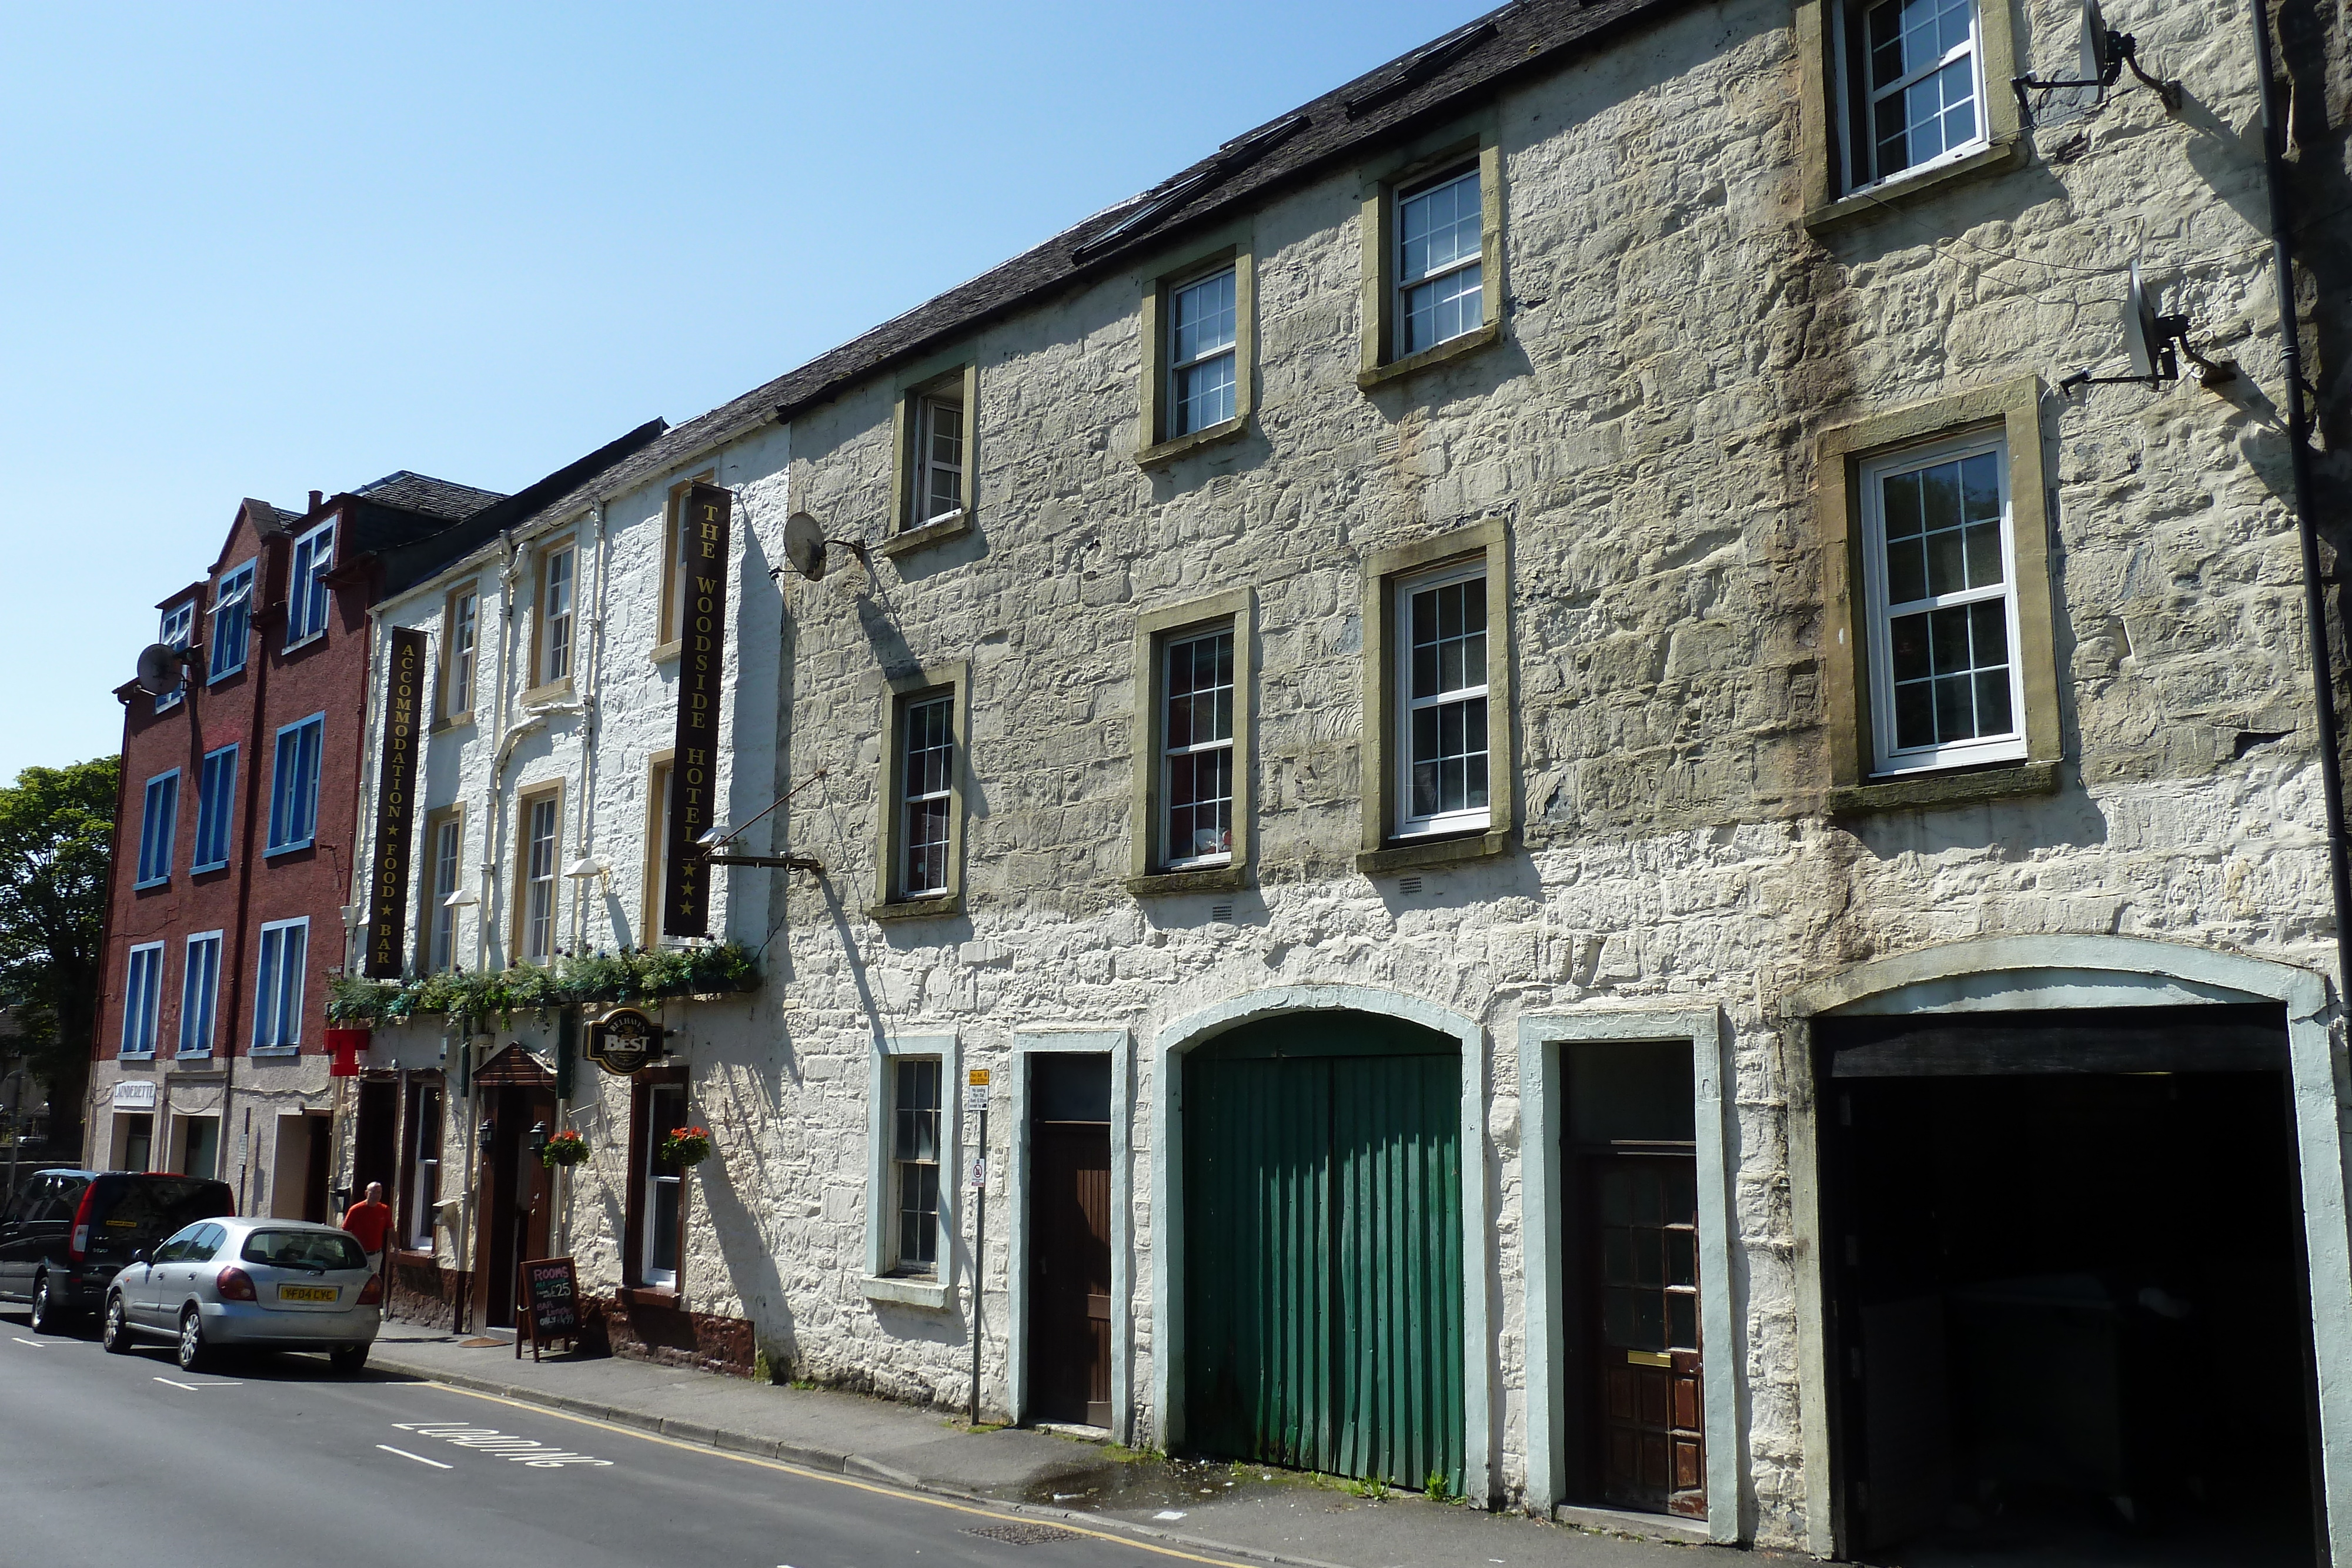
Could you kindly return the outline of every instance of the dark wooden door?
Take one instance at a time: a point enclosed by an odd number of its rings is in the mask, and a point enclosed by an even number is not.
[[[330,1180],[331,1176],[332,1121],[329,1116],[306,1115],[301,1122],[307,1137],[307,1156],[302,1218],[311,1222],[329,1223],[341,1218],[339,1215],[331,1215]]]
[[[494,1124],[484,1150],[482,1228],[477,1254],[482,1264],[474,1291],[484,1326],[513,1327],[519,1286],[518,1266],[523,1259],[545,1256],[550,1231],[549,1172],[530,1148],[530,1130],[536,1122],[554,1125],[555,1107],[552,1094],[535,1089],[505,1086],[484,1094]]]
[[[383,1183],[388,1197],[396,1198],[397,1162],[397,1125],[399,1088],[397,1081],[367,1079],[358,1085],[352,1186],[354,1201],[363,1196],[370,1182]]]
[[[1704,1519],[1706,1504],[1698,1294],[1696,1161],[1679,1154],[1588,1155],[1581,1186],[1593,1207],[1588,1234],[1597,1239],[1586,1320],[1598,1389],[1601,1492],[1609,1505]]]
[[[1034,1418],[1110,1427],[1111,1304],[1110,1060],[1105,1055],[1046,1056],[1031,1062],[1029,1244],[1029,1412]]]

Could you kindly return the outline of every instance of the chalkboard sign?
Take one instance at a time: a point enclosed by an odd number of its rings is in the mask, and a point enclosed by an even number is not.
[[[561,1338],[576,1346],[582,1327],[580,1301],[573,1259],[565,1257],[520,1262],[520,1266],[523,1331],[516,1340],[516,1356],[519,1360],[525,1333],[530,1340],[534,1361],[539,1360],[544,1343]]]

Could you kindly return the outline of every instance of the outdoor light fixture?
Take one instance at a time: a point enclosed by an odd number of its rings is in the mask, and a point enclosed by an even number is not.
[[[542,1155],[548,1144],[549,1133],[545,1122],[534,1122],[528,1136],[529,1147],[534,1156]]]
[[[478,1129],[481,1142],[485,1145],[488,1144],[494,1136],[496,1128],[495,1119],[491,1117],[484,1117]]]
[[[462,887],[448,895],[443,902],[444,907],[454,908],[470,907],[476,905],[478,902],[477,895],[469,890]]]
[[[820,861],[805,856],[763,856],[719,852],[737,837],[797,795],[802,789],[825,778],[827,770],[822,768],[747,821],[742,829],[729,831],[721,824],[715,824],[696,841],[696,848],[706,863],[716,865],[736,865],[801,870],[822,875],[824,868]]]
[[[609,890],[609,867],[600,857],[583,853],[566,868],[563,875],[576,882],[584,882],[593,879],[604,878],[604,885]]]

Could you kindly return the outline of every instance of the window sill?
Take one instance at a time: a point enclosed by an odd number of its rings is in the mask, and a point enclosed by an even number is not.
[[[879,548],[882,554],[893,559],[960,538],[973,531],[970,509],[966,508],[895,534],[884,541]]]
[[[248,1057],[255,1060],[292,1059],[299,1055],[299,1045],[289,1046],[254,1047],[247,1051]]]
[[[306,839],[299,841],[268,847],[265,851],[265,860],[313,848],[314,840]]]
[[[1488,321],[1474,330],[1399,360],[1361,371],[1357,378],[1360,388],[1368,390],[1486,349],[1502,340],[1502,325],[1499,320]]]
[[[675,638],[653,647],[648,655],[648,662],[656,667],[676,662],[682,656],[683,640]]]
[[[153,1051],[124,1052],[119,1051],[116,1060],[121,1062],[141,1065],[152,1065],[155,1060]]]
[[[468,709],[441,716],[433,725],[432,731],[436,733],[470,726],[474,723],[474,714]]]
[[[189,868],[191,875],[205,874],[226,870],[231,862],[225,859],[219,861],[193,865]]]
[[[1831,792],[1827,808],[1831,815],[1858,815],[1892,810],[1956,807],[2007,798],[2055,793],[2060,784],[2058,763],[2030,761],[1963,772],[1941,773],[1836,789]]]
[[[167,876],[134,882],[132,891],[142,892],[168,886],[171,879]]]
[[[1145,447],[1134,455],[1139,467],[1160,466],[1199,450],[1234,439],[1244,434],[1249,418],[1246,413],[1194,432]]]
[[[247,666],[241,663],[237,665],[208,675],[205,683],[207,688],[220,684],[244,673]]]
[[[387,1261],[393,1265],[415,1268],[437,1266],[437,1253],[429,1248],[398,1247],[390,1247]]]
[[[1484,831],[1438,838],[1423,842],[1392,842],[1380,850],[1360,852],[1354,862],[1359,873],[1370,876],[1430,866],[1494,857],[1508,851],[1509,833],[1496,829]]]
[[[1973,177],[2008,172],[2025,165],[2027,149],[2021,136],[1994,142],[1981,151],[1907,177],[1898,177],[1874,189],[1847,195],[1805,213],[1802,221],[1808,231],[1820,237],[1882,210],[1892,208],[1952,183]]]
[[[943,1311],[950,1305],[948,1286],[937,1281],[869,1276],[861,1280],[861,1291],[867,1299]]]
[[[962,904],[960,893],[916,899],[898,900],[869,905],[866,912],[870,918],[885,922],[947,917],[961,913]]]
[[[560,702],[572,696],[573,687],[572,677],[568,676],[526,690],[520,700],[527,707]]]
[[[684,1293],[672,1286],[625,1285],[617,1288],[615,1295],[624,1305],[676,1311],[683,1310]]]
[[[1203,893],[1236,892],[1248,886],[1246,864],[1237,862],[1223,865],[1200,867],[1134,876],[1124,882],[1128,892],[1138,898]]]
[[[291,654],[324,640],[325,632],[321,631],[314,632],[296,640],[285,643],[281,649],[282,654]]]

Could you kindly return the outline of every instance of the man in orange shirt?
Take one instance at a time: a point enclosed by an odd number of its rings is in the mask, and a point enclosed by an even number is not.
[[[383,1190],[381,1182],[370,1182],[362,1200],[350,1206],[340,1224],[358,1240],[366,1253],[372,1271],[381,1272],[387,1239],[394,1221],[394,1211],[383,1201]]]

